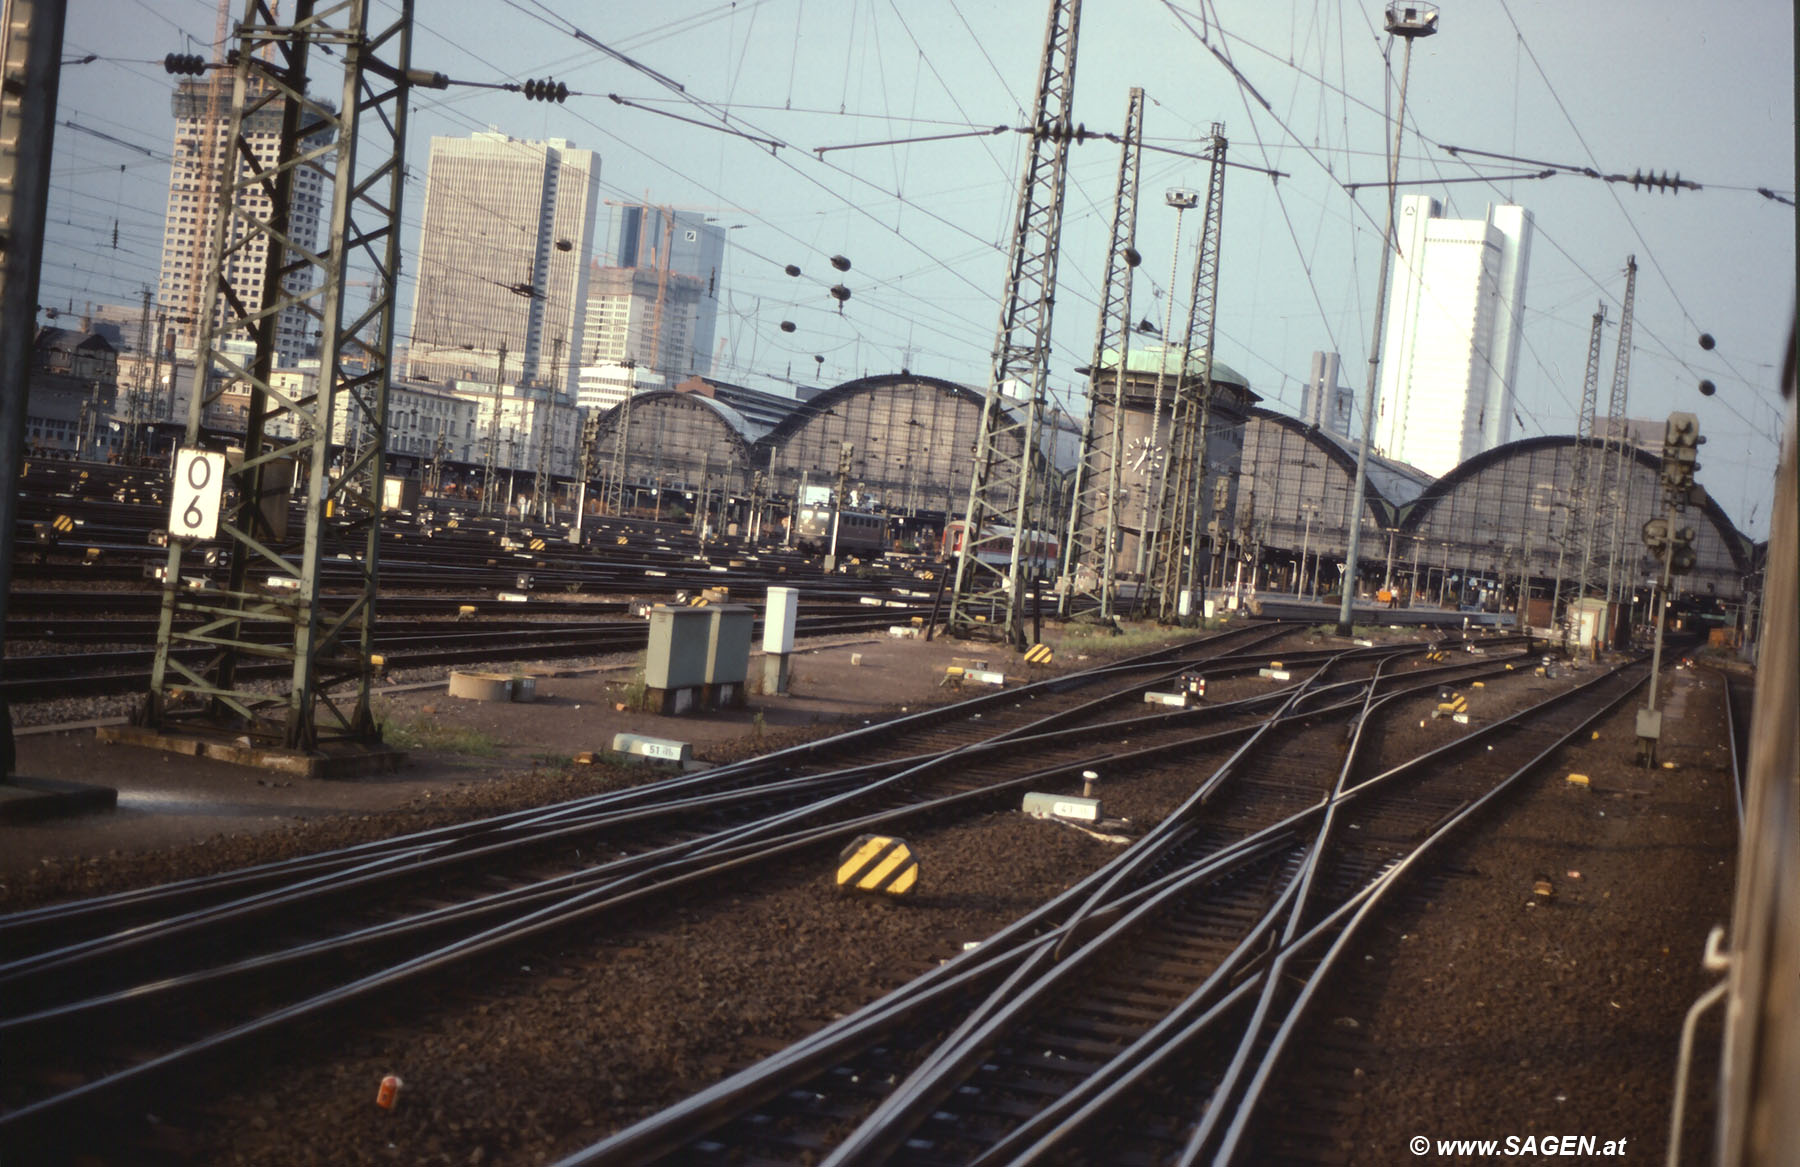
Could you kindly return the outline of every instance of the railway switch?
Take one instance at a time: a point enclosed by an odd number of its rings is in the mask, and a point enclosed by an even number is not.
[[[919,864],[916,856],[904,840],[896,837],[864,834],[851,842],[840,854],[836,874],[836,884],[839,891],[904,896],[916,889],[919,876]]]

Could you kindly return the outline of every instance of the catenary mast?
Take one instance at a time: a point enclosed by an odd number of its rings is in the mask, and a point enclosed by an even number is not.
[[[1037,85],[1030,146],[1020,184],[1008,272],[990,378],[979,427],[962,546],[955,573],[947,627],[953,635],[998,635],[1014,645],[1024,644],[1025,549],[1033,494],[1032,477],[1038,461],[1038,419],[1047,375],[1069,146],[1084,134],[1071,120],[1081,0],[1052,0]],[[1015,410],[1005,403],[1007,386],[1018,385],[1024,397]],[[999,552],[1004,564],[982,561],[981,552]]]

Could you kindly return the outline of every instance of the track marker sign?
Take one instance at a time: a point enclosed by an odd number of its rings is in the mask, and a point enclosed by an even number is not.
[[[225,475],[225,454],[195,448],[183,448],[178,451],[171,494],[169,528],[172,537],[209,541],[216,536]]]

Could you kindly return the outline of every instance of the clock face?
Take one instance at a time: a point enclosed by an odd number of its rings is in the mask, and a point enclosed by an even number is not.
[[[1164,456],[1162,446],[1153,443],[1148,436],[1140,436],[1131,442],[1126,452],[1126,463],[1130,468],[1141,476],[1148,477],[1156,473],[1161,467]]]

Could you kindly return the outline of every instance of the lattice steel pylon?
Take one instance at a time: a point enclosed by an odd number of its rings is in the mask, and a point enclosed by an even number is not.
[[[409,95],[413,86],[444,87],[443,76],[411,70],[412,2],[398,0],[396,16],[371,33],[367,0],[322,4],[297,0],[284,21],[267,0],[246,0],[235,57],[229,159],[219,182],[220,207],[206,275],[205,307],[199,316],[198,391],[192,396],[184,446],[223,446],[207,427],[207,409],[233,384],[249,393],[242,461],[228,472],[236,489],[219,514],[218,538],[229,551],[229,576],[221,589],[194,570],[197,549],[171,537],[146,721],[153,727],[221,730],[293,749],[313,750],[330,740],[379,741],[369,701],[378,586],[381,503]],[[309,389],[283,391],[271,385],[278,317],[298,305],[320,329],[320,376]],[[327,246],[319,251],[289,233],[293,176],[304,166],[334,179]],[[347,594],[319,595],[320,567],[330,515],[342,526],[331,531],[338,546],[360,547],[357,581]],[[248,304],[231,290],[229,266],[264,251],[267,276],[260,304]],[[249,135],[256,114],[279,105],[281,122],[274,162],[264,165]],[[298,542],[286,536],[287,480],[293,466],[304,472],[304,531]],[[360,423],[361,440],[335,467],[330,456],[334,406]],[[237,673],[245,658],[282,663],[286,674],[269,690],[250,687]],[[352,265],[372,271],[374,295],[361,307],[346,305],[346,273]],[[341,62],[342,84],[337,108],[314,95]],[[228,349],[228,342],[248,336],[255,346],[248,361]],[[201,617],[199,627],[176,627],[176,615]],[[189,663],[184,648],[205,649],[206,660]],[[264,630],[262,638],[245,636],[246,624]]]
[[[1203,510],[1199,496],[1205,481],[1206,430],[1210,422],[1212,367],[1227,142],[1220,122],[1211,127],[1210,170],[1190,297],[1190,308],[1177,373],[1177,386],[1171,410],[1170,463],[1163,477],[1157,507],[1159,516],[1145,586],[1156,593],[1159,619],[1168,619],[1178,612],[1180,595],[1192,587],[1199,550],[1198,516]],[[1201,342],[1198,371],[1189,376],[1197,334]]]
[[[1089,406],[1081,437],[1081,460],[1076,469],[1062,561],[1058,600],[1058,614],[1067,615],[1076,590],[1078,573],[1091,572],[1101,619],[1113,617],[1123,443],[1122,417],[1130,335],[1132,283],[1139,257],[1135,247],[1144,90],[1134,87],[1129,91],[1109,248],[1089,380]],[[1108,390],[1105,362],[1110,347],[1117,350]]]
[[[1071,122],[1081,0],[1052,0],[1037,84],[1030,147],[1020,185],[1004,296],[989,382],[979,427],[962,547],[957,563],[947,625],[951,635],[998,635],[1016,646],[1025,643],[1023,551],[1033,493],[1031,481],[1037,459],[1038,415],[1047,372],[1069,146],[1085,133]],[[1018,414],[1005,406],[1005,386],[1017,383],[1026,391]],[[1005,566],[981,560],[984,551],[1004,554]]]
[[[614,418],[614,440],[609,472],[603,486],[604,493],[602,503],[607,514],[617,516],[622,512],[623,504],[632,400],[635,395],[635,360],[628,357],[622,362],[628,373],[628,380],[624,396]]]
[[[1612,603],[1624,591],[1619,570],[1628,502],[1625,496],[1631,463],[1626,418],[1637,265],[1632,254],[1627,260],[1625,293],[1622,305],[1619,336],[1609,403],[1607,435],[1606,488],[1603,494],[1609,520],[1605,527],[1608,549],[1607,600]]]
[[[1603,301],[1594,313],[1586,362],[1568,507],[1558,564],[1579,533],[1579,566],[1572,591],[1573,597],[1579,599],[1586,595],[1591,569],[1596,506],[1591,489],[1596,464],[1594,445],[1600,353],[1606,310]],[[1561,589],[1561,566],[1552,599],[1551,619],[1554,623]]]

